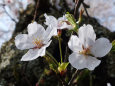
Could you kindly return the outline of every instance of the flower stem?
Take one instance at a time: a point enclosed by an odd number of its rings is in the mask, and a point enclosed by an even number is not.
[[[59,80],[62,84],[62,86],[69,86],[66,82],[61,75],[57,75],[56,73],[57,80],[58,78]]]
[[[63,62],[62,53],[61,45],[61,41],[60,37],[58,37],[59,43],[59,49],[60,51],[61,63]]]
[[[92,77],[90,73],[90,86],[92,86]]]
[[[58,63],[54,57],[47,51],[46,50],[46,54],[51,57],[51,58],[56,64],[57,66],[58,64]]]
[[[68,84],[70,86],[72,86],[72,84],[75,78],[76,78],[78,74],[78,70],[76,70]]]

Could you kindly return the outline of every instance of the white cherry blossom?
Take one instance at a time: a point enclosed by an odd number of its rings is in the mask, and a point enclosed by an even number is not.
[[[53,28],[51,28],[53,31],[54,33],[55,31],[54,35],[57,35],[57,30],[60,29],[72,29],[73,28],[72,25],[70,25],[66,17],[65,18],[65,14],[64,16],[57,19],[53,16],[49,16],[46,14],[44,14],[44,15],[46,19],[46,20],[45,24]]]
[[[18,19],[20,15],[19,14],[20,12],[18,11],[26,10],[27,6],[30,4],[34,4],[34,0],[0,0],[0,49],[2,45],[2,44],[7,41],[10,40],[15,29],[16,25],[16,23],[20,20]]]
[[[108,39],[106,38],[100,38],[96,40],[96,35],[94,31],[92,26],[90,25],[85,25],[81,27],[80,27],[78,31],[78,36],[72,35],[68,43],[69,48],[74,52],[69,56],[69,61],[73,67],[77,68],[75,69],[79,69],[88,68],[90,70],[94,70],[95,67],[99,65],[101,61],[96,58],[98,57],[102,57],[106,55],[111,50],[112,46],[112,45]]]
[[[67,3],[69,8],[71,9],[69,10],[73,10],[75,6],[75,2],[72,0],[66,0],[66,4]]]
[[[107,86],[111,86],[111,84],[109,83],[107,83]]]
[[[17,48],[21,50],[28,49],[30,50],[22,57],[21,61],[26,61],[33,60],[40,56],[44,56],[45,54],[46,48],[50,45],[51,41],[50,39],[52,35],[51,35],[49,30],[51,29],[47,28],[46,31],[43,26],[39,24],[36,23],[38,22],[34,22],[28,25],[28,34],[20,34],[15,37],[15,44]]]

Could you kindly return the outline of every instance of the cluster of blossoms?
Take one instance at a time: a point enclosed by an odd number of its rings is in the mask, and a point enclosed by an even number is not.
[[[32,0],[1,0],[1,2],[0,3],[4,5],[4,9],[6,9],[6,10],[9,15],[10,16],[16,21],[18,22],[19,12],[23,10],[27,10],[26,9],[29,4],[34,4],[34,1]]]
[[[9,40],[10,39],[11,39],[13,32],[15,29],[16,23],[20,20],[18,19],[20,15],[19,15],[22,10],[26,10],[27,6],[30,4],[34,4],[34,0],[0,0],[0,48],[1,46],[4,42]]]
[[[87,24],[89,25],[84,25],[82,26],[76,31],[78,35],[71,35],[70,39],[68,43],[68,47],[74,52],[70,55],[69,56],[69,62],[74,68],[78,69],[82,69],[87,68],[90,70],[94,70],[95,67],[99,65],[101,61],[96,58],[99,57],[99,58],[104,56],[107,54],[108,54],[112,47],[112,45],[108,39],[106,38],[102,38],[96,39],[96,35],[92,26],[93,25]],[[45,18],[46,18],[46,22],[45,23],[47,26],[46,31],[43,26],[39,24],[36,23],[38,22],[34,22],[28,25],[28,34],[20,34],[15,37],[15,43],[17,48],[21,50],[28,49],[30,50],[22,57],[21,61],[27,61],[36,59],[37,57],[44,56],[46,51],[46,49],[51,43],[51,37],[54,36],[58,35],[57,31],[62,29],[66,29],[71,30],[74,28],[72,24],[70,22],[66,15],[57,19],[53,16],[49,16],[46,14],[44,14]]]

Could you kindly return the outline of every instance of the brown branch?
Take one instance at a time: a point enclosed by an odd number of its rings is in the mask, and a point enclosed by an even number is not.
[[[84,9],[88,17],[89,17],[89,15],[87,9],[88,8],[90,7],[84,3],[84,0],[75,0],[75,4],[74,17],[78,16],[77,17],[79,16],[75,14],[78,13],[78,10],[81,5],[82,3],[84,8]]]
[[[87,15],[88,18],[89,16],[87,9],[87,8],[84,2],[82,2],[84,9]]]
[[[0,4],[0,6],[2,6],[5,12],[11,19],[12,20],[16,23],[18,22],[13,18],[11,16],[6,10],[5,7],[6,5],[4,0],[3,0],[3,4]]]
[[[75,0],[75,6],[74,15],[75,18],[76,14],[78,7],[79,0]]]
[[[37,2],[34,15],[33,21],[35,21],[37,14],[37,10],[39,6],[39,0],[37,0]]]

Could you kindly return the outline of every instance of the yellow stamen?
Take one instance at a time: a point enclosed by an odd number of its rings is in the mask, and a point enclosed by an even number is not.
[[[35,48],[41,48],[43,45],[43,41],[34,37],[33,42],[34,45],[35,43]]]
[[[85,56],[90,55],[90,48],[85,48],[82,44],[82,47],[83,51],[79,51],[79,53],[85,55]]]

